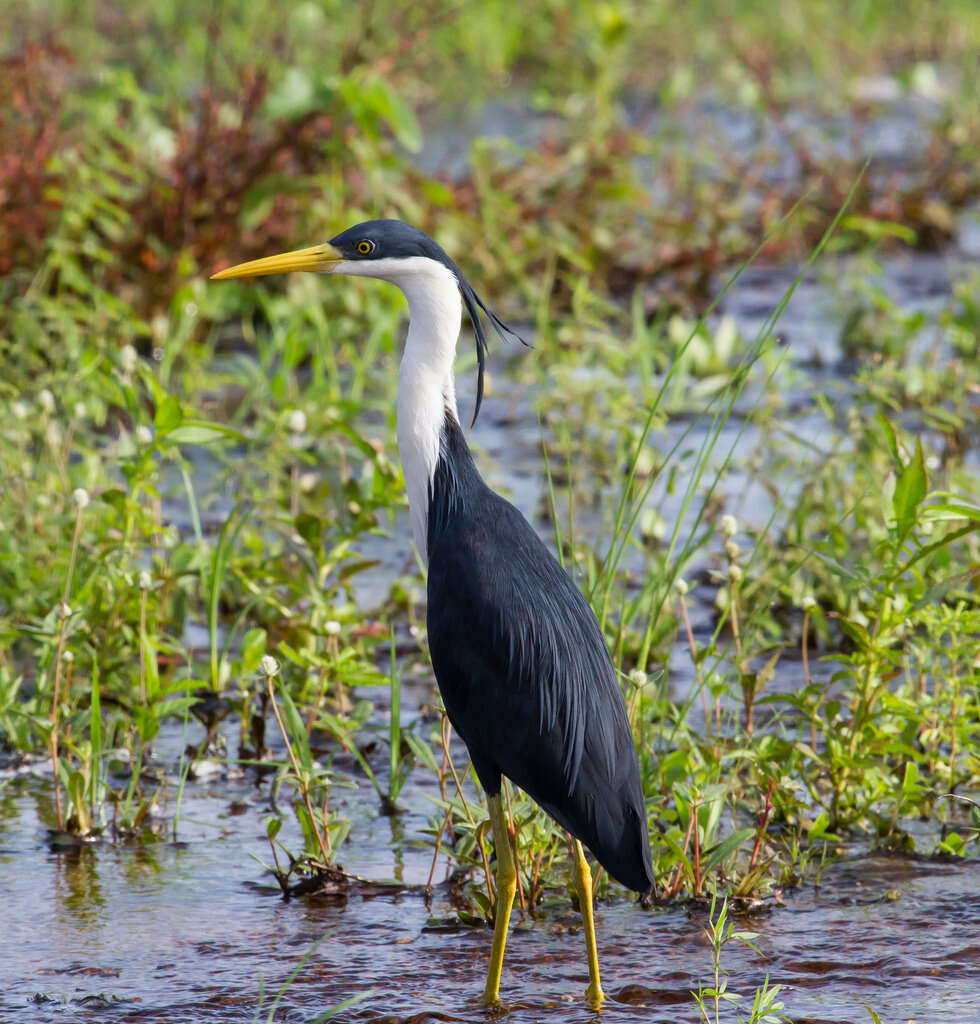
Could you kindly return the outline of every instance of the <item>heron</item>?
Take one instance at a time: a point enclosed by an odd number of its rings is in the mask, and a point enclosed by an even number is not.
[[[613,662],[596,618],[580,590],[521,513],[482,480],[460,425],[455,388],[454,361],[465,305],[475,336],[478,370],[473,425],[482,405],[488,341],[481,313],[501,337],[518,335],[489,309],[447,253],[423,231],[395,219],[374,219],[353,226],[323,244],[246,262],[213,274],[215,280],[302,271],[374,278],[396,285],[408,300],[409,324],[400,365],[397,401],[397,436],[415,545],[427,570],[427,632],[433,670],[449,720],[466,745],[476,775],[487,796],[496,860],[496,899],[493,937],[482,1004],[498,1004],[502,968],[517,875],[501,792],[504,776],[527,793],[572,837],[573,871],[585,936],[589,975],[586,999],[595,1007],[603,1001],[593,912],[592,873],[582,847],[587,847],[614,880],[642,894],[653,886],[646,810],[634,740]]]

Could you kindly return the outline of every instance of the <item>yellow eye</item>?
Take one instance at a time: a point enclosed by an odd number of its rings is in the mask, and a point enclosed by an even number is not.
[[[362,240],[356,244],[357,252],[362,255],[367,255],[374,251],[375,246],[374,243],[368,240]]]

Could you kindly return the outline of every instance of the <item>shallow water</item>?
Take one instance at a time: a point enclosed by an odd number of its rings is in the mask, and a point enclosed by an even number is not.
[[[138,845],[95,845],[55,850],[49,845],[50,785],[44,766],[0,773],[0,1022],[236,1022],[267,1018],[273,998],[307,953],[311,957],[280,1001],[276,1020],[310,1021],[341,1000],[373,989],[371,996],[336,1019],[360,1021],[490,1020],[473,1002],[482,988],[490,942],[489,929],[458,924],[443,880],[428,905],[421,890],[430,870],[431,850],[423,841],[436,785],[416,769],[399,801],[407,810],[396,818],[381,815],[374,792],[362,777],[355,790],[334,789],[331,804],[354,824],[339,860],[347,870],[372,881],[339,895],[285,901],[252,855],[269,859],[263,820],[272,812],[268,783],[235,771],[187,782],[175,842],[171,833],[182,730],[170,725],[155,744],[158,763],[169,775],[160,812],[163,839]],[[766,978],[782,986],[786,1013],[796,1021],[869,1021],[868,1005],[885,1021],[980,1022],[980,862],[947,863],[858,851],[824,871],[820,885],[787,892],[738,924],[757,933],[758,952],[733,941],[721,960],[746,1003]],[[602,1021],[686,1022],[699,1020],[690,990],[711,983],[711,954],[703,933],[707,912],[701,904],[645,910],[620,892],[596,911],[607,1001]],[[598,1020],[581,999],[587,980],[579,915],[560,901],[515,924],[508,947],[502,990],[508,1022]],[[789,401],[793,435],[819,446],[822,420],[814,414],[812,392],[832,382],[847,401],[832,291],[815,278],[799,287],[776,331],[786,337],[792,363],[805,373]],[[489,398],[473,439],[488,478],[533,519],[544,492],[534,395],[504,382]],[[907,308],[933,312],[948,300],[951,276],[980,250],[977,210],[965,217],[958,250],[948,257],[890,258],[883,263],[883,284]],[[793,277],[785,271],[751,267],[726,297],[724,307],[749,339],[769,315]],[[378,568],[357,578],[363,607],[375,607],[411,556],[407,522],[398,521],[390,538],[369,540]],[[760,527],[772,513],[772,498],[759,487],[729,493],[730,509]],[[733,421],[719,447],[747,457],[758,437]],[[691,678],[689,656],[682,645],[670,674],[680,699]],[[701,638],[712,630],[711,609],[692,594],[695,633]],[[651,498],[669,523],[679,514],[679,498],[654,490]],[[294,850],[302,845],[282,797],[283,843]],[[792,689],[801,675],[786,658],[772,686]],[[165,505],[166,520],[187,527],[180,495]],[[460,382],[460,407],[472,407],[468,382]],[[600,529],[583,511],[577,520],[586,532]],[[546,361],[546,351],[523,356]]]
[[[187,782],[176,841],[52,851],[43,822],[50,796],[48,780],[34,772],[3,775],[0,877],[3,935],[0,945],[0,1021],[76,1022],[89,1021],[246,1022],[268,1014],[272,1000],[306,953],[313,953],[281,1000],[276,1020],[309,1021],[343,999],[373,989],[368,998],[336,1019],[348,1021],[488,1020],[474,1000],[483,985],[491,930],[458,924],[443,880],[427,906],[422,887],[429,872],[432,851],[418,842],[425,824],[427,781],[416,771],[401,802],[411,810],[395,819],[380,815],[374,793],[363,779],[357,790],[335,790],[341,809],[355,824],[340,860],[349,872],[390,883],[354,885],[347,894],[283,900],[251,854],[268,857],[263,821],[270,812],[268,785],[244,775]],[[748,995],[766,979],[782,985],[786,1012],[796,1021],[867,1021],[869,1005],[885,1020],[967,1022],[980,1020],[980,862],[951,863],[867,853],[855,855],[826,868],[819,887],[807,886],[738,919],[739,928],[756,932],[759,953],[733,940],[723,951],[722,964],[732,975],[731,989]],[[699,1019],[690,991],[710,982],[711,954],[703,935],[707,909],[693,904],[646,910],[619,893],[596,911],[607,1001],[602,1021],[684,1022]],[[587,980],[579,915],[560,899],[522,923],[518,912],[507,951],[502,992],[509,1022],[596,1020],[581,998]],[[182,733],[174,726],[163,735],[160,756],[175,759]],[[283,835],[288,847],[299,843],[288,822]],[[174,812],[172,786],[165,814]]]
[[[412,774],[399,802],[408,810],[395,818],[383,816],[369,784],[331,791],[332,806],[354,824],[339,861],[347,870],[372,881],[341,895],[284,901],[252,854],[268,860],[263,821],[271,812],[269,785],[239,771],[187,782],[176,836],[145,844],[54,850],[49,846],[50,784],[43,764],[26,771],[0,770],[0,1022],[151,1021],[209,1022],[265,1020],[277,992],[308,952],[311,957],[281,999],[276,1020],[310,1021],[341,1000],[372,990],[371,996],[336,1019],[351,1021],[488,1020],[474,1002],[482,987],[490,941],[489,929],[459,925],[443,879],[428,906],[422,892],[432,857],[424,838],[436,785],[419,769]],[[864,851],[826,869],[819,886],[790,891],[739,923],[757,934],[758,953],[734,941],[722,953],[733,989],[749,996],[769,976],[793,1021],[869,1021],[868,1005],[886,1021],[980,1022],[980,864],[894,857]],[[602,1021],[687,1022],[699,1019],[690,991],[711,982],[711,955],[703,934],[707,910],[695,904],[645,910],[620,893],[597,909],[604,986],[609,997]],[[509,1022],[597,1020],[581,999],[587,981],[579,916],[562,900],[515,926],[509,943],[502,989]],[[487,477],[532,518],[544,492],[533,393],[506,384],[490,397],[473,439]],[[789,403],[793,434],[820,448],[820,420],[813,412],[812,391],[833,381],[847,400],[828,291],[816,281],[800,288],[781,322],[793,364],[803,373]],[[883,279],[908,308],[937,309],[946,299],[959,263],[930,257],[886,262]],[[747,271],[725,303],[749,338],[789,284],[784,271]],[[359,579],[363,607],[377,605],[411,555],[408,524],[396,521],[391,538],[369,540],[380,566]],[[160,810],[165,838],[175,811],[176,775],[183,735],[170,725],[155,744],[158,763],[170,777]],[[733,488],[728,508],[762,526],[773,508],[766,491]],[[703,640],[714,627],[709,595],[690,594],[695,633]],[[693,681],[688,651],[681,644],[670,673],[678,700]],[[721,443],[747,457],[757,437],[733,422]],[[803,671],[787,656],[771,686],[787,690],[800,684]],[[302,845],[283,798],[283,842],[294,850]],[[669,523],[678,513],[678,496],[652,495]],[[407,725],[428,692],[422,687],[402,705]],[[180,524],[180,495],[166,505],[165,517]],[[811,666],[813,675],[834,671],[827,662]],[[599,528],[582,513],[577,520],[587,531]]]

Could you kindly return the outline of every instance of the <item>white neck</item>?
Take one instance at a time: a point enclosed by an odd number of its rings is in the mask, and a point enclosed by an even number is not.
[[[423,561],[428,563],[427,534],[430,488],[439,458],[440,439],[446,410],[457,416],[453,368],[454,357],[461,324],[462,302],[456,277],[447,267],[427,256],[386,260],[346,261],[333,272],[380,278],[398,286],[407,298],[410,316],[409,328],[399,372],[397,423],[398,446],[407,490],[414,539]]]

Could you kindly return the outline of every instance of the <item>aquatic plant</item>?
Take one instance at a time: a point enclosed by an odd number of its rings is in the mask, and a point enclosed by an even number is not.
[[[448,20],[419,5],[303,5],[286,13],[233,2],[221,27],[183,17],[181,4],[129,4],[115,31],[97,31],[66,4],[29,4],[0,74],[0,478],[0,757],[9,762],[45,754],[45,819],[55,840],[151,841],[180,831],[180,791],[194,773],[247,771],[270,786],[273,869],[290,889],[352,852],[335,786],[370,785],[395,826],[415,783],[438,795],[426,833],[392,841],[430,843],[433,887],[450,874],[459,921],[483,924],[493,912],[486,817],[469,771],[426,687],[419,567],[392,540],[403,505],[391,403],[403,312],[394,294],[321,290],[315,280],[213,289],[203,279],[219,263],[326,236],[359,212],[403,214],[441,237],[499,302],[534,328],[535,353],[507,361],[490,399],[529,460],[547,459],[547,478],[527,488],[567,567],[591,599],[613,648],[640,748],[661,900],[756,900],[817,878],[838,851],[873,846],[977,856],[978,713],[977,272],[920,258],[956,237],[959,213],[978,196],[976,6],[959,1],[917,11],[918,57],[907,56],[908,27],[868,4],[842,47],[837,13],[818,3],[774,19],[769,5],[721,14],[702,5],[553,5],[549,15],[475,3]],[[523,912],[546,915],[570,902],[565,838],[516,791],[509,798]],[[417,150],[452,141],[426,114],[458,94],[463,73],[471,96],[493,93],[529,131],[521,140],[476,139],[460,166],[425,163]],[[795,272],[816,250],[868,158],[860,142],[914,110],[923,145],[894,164],[874,154],[813,271],[804,319],[789,296]],[[763,242],[746,305],[723,283]],[[178,763],[160,761],[160,734],[170,728],[184,737]],[[772,145],[727,146],[735,125]],[[614,883],[598,878],[601,898],[620,898]]]

